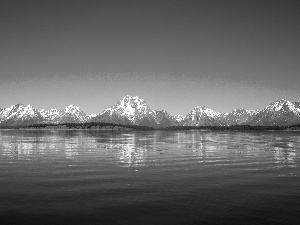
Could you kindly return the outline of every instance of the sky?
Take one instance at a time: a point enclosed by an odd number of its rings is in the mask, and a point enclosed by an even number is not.
[[[272,102],[282,99],[300,102],[300,1],[229,0],[223,1],[214,0],[200,1],[181,0],[161,1],[137,0],[57,1],[17,1],[0,1],[0,108],[5,108],[17,103],[30,104],[39,109],[64,108],[72,103],[88,114],[99,114],[107,107],[112,106],[126,95],[136,95],[145,100],[151,109],[166,110],[171,114],[185,115],[196,106],[205,106],[216,111],[229,112],[236,108],[241,108],[261,110]]]

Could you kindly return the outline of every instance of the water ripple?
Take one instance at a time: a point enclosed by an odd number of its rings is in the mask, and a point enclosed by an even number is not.
[[[299,219],[298,211],[296,206],[299,202],[300,150],[300,132],[210,132],[206,131],[170,132],[164,131],[130,132],[80,131],[29,131],[7,130],[0,132],[0,200],[1,204],[0,217],[7,216],[13,223],[36,220],[40,224],[67,221],[71,223],[88,224],[207,224],[211,223],[220,224],[291,224]]]

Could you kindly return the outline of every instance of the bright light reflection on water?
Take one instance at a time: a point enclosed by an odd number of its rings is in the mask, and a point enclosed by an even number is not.
[[[0,135],[0,217],[6,219],[9,224],[25,224],[30,221],[46,224],[60,223],[83,224],[200,224],[205,223],[228,224],[299,224],[300,152],[300,132],[224,132],[190,131],[181,132],[171,131],[123,132],[44,130],[37,131],[1,130]]]

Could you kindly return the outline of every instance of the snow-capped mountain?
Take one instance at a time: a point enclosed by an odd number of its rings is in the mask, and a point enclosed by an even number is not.
[[[0,109],[0,126],[21,126],[42,123],[73,123],[96,122],[105,122],[129,125],[136,125],[156,127],[164,127],[180,125],[181,126],[222,126],[246,124],[248,125],[273,126],[295,125],[300,123],[300,101],[294,102],[293,103],[284,99],[272,103],[260,111],[238,108],[229,113],[216,112],[204,106],[197,106],[189,113],[184,118],[178,115],[172,116],[165,110],[152,110],[143,99],[133,96],[127,95],[113,106],[107,108],[100,114],[95,114],[87,115],[78,107],[74,105],[70,105],[62,110],[55,109],[45,110],[39,110],[30,105],[16,104],[8,108]]]
[[[129,125],[130,124],[138,124],[142,118],[143,117],[147,117],[149,113],[150,114],[154,112],[150,109],[143,99],[140,99],[136,96],[134,96],[126,95],[123,99],[119,101],[114,105],[105,109],[103,112],[92,120],[93,121],[107,122],[121,124]]]
[[[280,126],[291,125],[300,124],[300,113],[299,102],[297,102],[293,103],[284,99],[282,99],[282,100],[274,102],[256,114],[249,123],[251,125],[273,126],[275,125]]]
[[[47,111],[41,110],[41,114],[43,115],[45,124],[46,123],[81,123],[86,122],[88,121],[90,117],[86,115],[83,111],[80,110],[80,108],[72,104],[68,106],[63,110],[59,110],[55,108],[56,109],[51,109]]]
[[[253,110],[247,110],[242,108],[238,108],[227,114],[224,114],[224,118],[227,125],[237,125],[244,124],[250,122],[253,118],[258,112],[259,111]]]
[[[8,126],[14,126],[27,125],[37,123],[43,121],[43,117],[39,111],[31,106],[30,104],[26,106],[22,104],[15,104],[17,105],[13,105],[9,108],[4,108],[0,113],[0,117],[1,125]]]
[[[283,99],[282,100],[274,102],[262,110],[261,111],[253,110],[248,110],[240,108],[236,109],[229,113],[222,113],[216,112],[206,107],[202,107],[198,106],[193,109],[180,123],[180,125],[187,126],[220,126],[239,125],[243,124],[247,125],[260,126],[287,126],[291,125],[300,124],[300,102],[295,102],[293,103]]]
[[[82,123],[87,122],[89,118],[88,117],[84,112],[80,110],[80,108],[76,106],[71,104],[72,105],[67,106],[62,112],[62,114],[60,114],[59,120],[56,122],[61,123]]]
[[[127,118],[134,124],[138,124],[140,120],[141,120],[145,117],[148,117],[149,115],[153,115],[155,114],[146,103],[143,99],[141,99],[136,96],[134,96],[126,95],[123,99],[119,101],[113,106],[106,109],[103,113],[104,115],[107,111],[111,114],[116,113]]]
[[[213,110],[208,108],[204,106],[197,106],[189,113],[188,113],[181,122],[180,125],[185,126],[221,126],[225,125],[221,118],[220,118],[222,114],[218,112],[213,111]]]
[[[13,105],[9,108],[2,109],[0,112],[0,122],[2,126],[21,126],[42,123],[81,123],[89,121],[91,117],[87,115],[76,106],[70,105],[63,110],[54,109],[46,110],[48,111],[43,110],[39,110],[34,108],[30,105],[17,104]]]
[[[126,95],[124,98],[119,101],[114,105],[105,109],[103,113],[96,117],[91,120],[94,121],[108,122],[122,124],[131,124],[143,126],[161,127],[164,126],[172,126],[176,124],[176,121],[165,111],[160,111],[152,110],[143,99],[141,99],[137,96]]]

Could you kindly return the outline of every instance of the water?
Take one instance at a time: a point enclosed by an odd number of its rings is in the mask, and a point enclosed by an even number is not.
[[[0,132],[0,224],[207,224],[300,224],[300,132],[246,132],[170,131],[120,132],[80,131],[61,131],[41,130],[37,131],[4,130]]]

